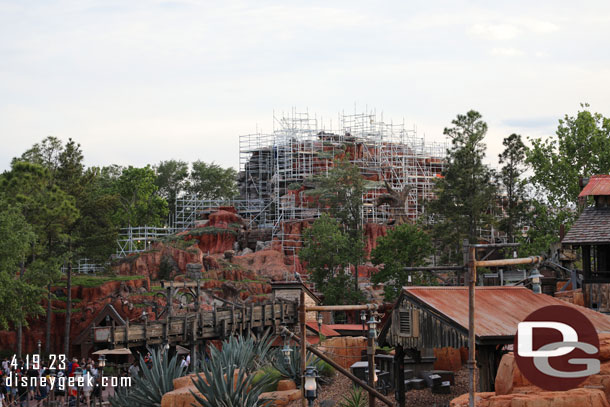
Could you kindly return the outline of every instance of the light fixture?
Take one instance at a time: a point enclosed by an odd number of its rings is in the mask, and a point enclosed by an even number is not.
[[[147,320],[148,316],[147,312],[146,311],[145,309],[142,313],[142,314],[141,318],[145,321]]]
[[[323,317],[321,312],[318,312],[317,320],[319,328],[323,323]]]
[[[317,397],[317,383],[318,373],[317,369],[313,366],[308,366],[305,371],[304,378],[304,383],[305,397],[308,401],[310,407],[314,406],[314,402]]]
[[[534,293],[539,294],[542,292],[541,287],[541,277],[543,277],[542,273],[541,275],[538,269],[533,269],[529,277],[532,283],[532,288]]]
[[[40,338],[37,342],[38,355],[42,354],[41,353],[41,342]]]
[[[105,367],[106,363],[106,356],[104,355],[100,355],[98,361],[98,366],[101,368]]]
[[[373,338],[376,338],[377,334],[376,329],[376,325],[378,322],[375,318],[374,314],[371,313],[371,315],[370,319],[367,323],[369,326],[369,336]]]
[[[284,359],[287,365],[290,365],[291,358],[291,354],[293,351],[293,349],[289,346],[288,341],[286,336],[284,336],[284,345],[281,351],[282,351],[283,355],[284,355]]]
[[[365,311],[361,311],[360,316],[360,318],[363,324],[365,323],[366,319],[366,313]]]

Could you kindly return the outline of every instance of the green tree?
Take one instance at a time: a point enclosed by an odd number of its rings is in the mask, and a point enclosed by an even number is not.
[[[190,184],[188,188],[189,192],[198,196],[203,199],[233,199],[238,193],[236,180],[237,176],[236,171],[232,168],[228,168],[224,169],[218,165],[213,163],[209,164],[198,160],[192,163],[192,167],[190,175]]]
[[[553,206],[562,208],[575,207],[580,190],[579,183],[579,178],[599,174],[608,174],[610,170],[610,120],[599,113],[591,113],[588,104],[581,104],[581,110],[574,116],[565,115],[564,119],[560,120],[554,137],[546,139],[539,138],[531,140],[532,147],[527,154],[527,162],[531,165],[533,172],[530,181],[537,190],[537,194]]]
[[[496,186],[493,181],[493,172],[482,162],[485,155],[485,145],[483,141],[487,131],[487,126],[479,112],[472,110],[463,115],[459,115],[451,122],[455,127],[445,128],[444,133],[452,139],[452,146],[448,150],[447,165],[442,173],[443,177],[436,182],[435,189],[436,199],[431,201],[429,205],[432,216],[431,221],[435,239],[444,252],[446,260],[455,262],[461,261],[462,253],[461,247],[463,240],[467,239],[471,242],[476,242],[479,228],[489,228],[492,221],[489,211],[493,206],[496,193]]]
[[[36,235],[31,225],[28,224],[19,207],[10,204],[0,196],[0,236],[2,236],[2,243],[0,247],[0,329],[8,329],[9,324],[18,325],[25,325],[27,317],[41,313],[42,309],[38,303],[41,295],[39,287],[21,278],[21,271],[26,260],[31,253],[36,240]]]
[[[372,276],[372,283],[384,283],[385,302],[394,301],[400,293],[403,286],[407,285],[410,275],[413,283],[417,285],[430,284],[433,280],[420,272],[406,272],[403,268],[425,265],[426,258],[432,253],[432,244],[429,236],[415,225],[405,223],[388,231],[387,235],[378,239],[376,248],[371,251],[371,259],[374,265],[382,266],[380,270]]]
[[[345,272],[350,262],[350,240],[342,226],[337,220],[332,218],[327,214],[323,214],[315,221],[310,228],[305,229],[303,233],[304,245],[299,254],[299,258],[305,262],[307,269],[311,272],[312,280],[316,284],[316,288],[324,294],[324,304],[348,304],[361,301],[361,293],[352,288],[353,277]]]
[[[337,219],[347,233],[349,246],[346,252],[349,264],[355,264],[354,282],[356,291],[358,291],[357,265],[361,264],[365,255],[361,217],[362,207],[362,197],[365,190],[365,182],[358,168],[347,160],[343,159],[334,162],[333,168],[325,175],[320,176],[316,180],[317,185],[316,192],[320,203],[323,207],[327,208],[331,215]]]
[[[527,149],[521,139],[521,135],[513,134],[503,140],[503,144],[506,148],[499,156],[499,163],[504,164],[500,171],[499,176],[500,184],[507,197],[502,202],[505,212],[505,216],[500,220],[499,229],[506,233],[509,242],[514,242],[515,232],[523,225],[527,215],[528,205],[526,195],[525,182],[522,177],[526,169],[525,164],[526,153]]]
[[[155,184],[158,188],[158,194],[168,202],[170,213],[174,213],[175,209],[176,198],[186,191],[189,185],[189,167],[187,162],[176,160],[161,161],[155,168],[156,176]]]
[[[121,208],[117,211],[115,223],[127,226],[147,225],[154,226],[161,226],[165,223],[168,212],[167,202],[157,194],[158,187],[155,184],[155,174],[153,169],[149,166],[138,168],[130,166],[123,169],[120,176],[116,180],[113,186],[114,191],[118,197]]]

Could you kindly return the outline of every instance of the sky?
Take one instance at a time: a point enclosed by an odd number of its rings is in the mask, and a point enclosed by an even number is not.
[[[604,1],[358,1],[292,1],[98,0],[0,0],[0,172],[9,168],[11,159],[48,135],[80,142],[87,166],[112,164],[142,166],[169,159],[214,161],[222,166],[239,167],[239,135],[273,131],[274,115],[293,110],[308,111],[327,123],[341,112],[373,110],[389,122],[404,122],[428,140],[444,141],[443,131],[457,115],[475,108],[489,125],[487,162],[496,166],[503,138],[515,132],[527,137],[551,137],[564,114],[575,115],[584,101],[595,111],[610,116],[610,2]]]

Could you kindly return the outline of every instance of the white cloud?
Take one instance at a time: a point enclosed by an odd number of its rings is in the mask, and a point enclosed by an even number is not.
[[[512,39],[516,37],[520,34],[521,30],[517,26],[509,24],[504,23],[494,24],[485,24],[479,23],[472,26],[471,33],[472,33],[485,39],[498,40],[508,40]]]
[[[497,56],[512,57],[525,55],[525,54],[522,50],[514,48],[503,48],[495,47],[497,48],[492,48],[491,53],[492,55]]]

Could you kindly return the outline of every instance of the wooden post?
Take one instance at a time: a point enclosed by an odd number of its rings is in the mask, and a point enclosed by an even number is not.
[[[301,339],[301,370],[300,374],[301,376],[302,400],[302,407],[307,407],[307,401],[305,397],[304,374],[307,366],[306,365],[307,346],[306,339],[306,323],[305,300],[305,291],[301,290],[300,296],[299,313],[299,319]]]
[[[398,404],[398,407],[405,407],[406,403],[404,383],[404,358],[405,354],[404,350],[402,346],[398,345],[395,349],[394,363],[395,371],[394,377],[395,377],[396,400]]]
[[[374,337],[371,335],[372,331],[370,326],[367,336],[367,354],[369,375],[368,376],[368,383],[370,387],[375,388],[375,363],[374,359],[375,353],[375,348]],[[375,395],[371,392],[369,392],[369,407],[375,407]],[[369,313],[370,318],[372,318],[374,314]]]
[[[468,245],[468,270],[469,302],[469,358],[468,362],[469,374],[469,407],[475,407],[476,376],[476,349],[475,340],[476,336],[475,331],[475,295],[476,273],[476,248]]]

